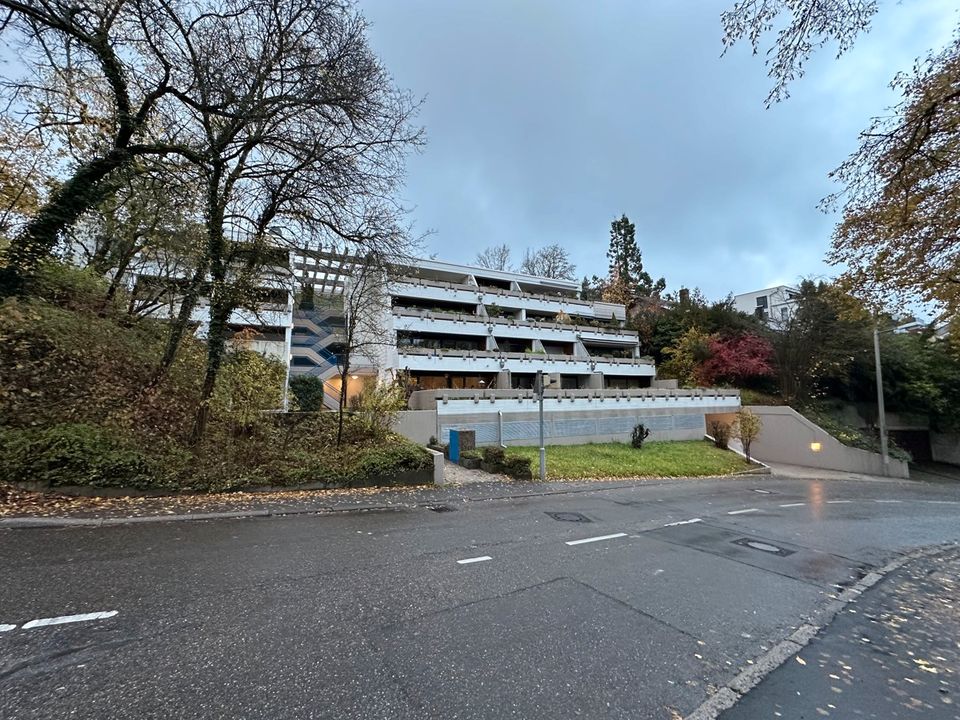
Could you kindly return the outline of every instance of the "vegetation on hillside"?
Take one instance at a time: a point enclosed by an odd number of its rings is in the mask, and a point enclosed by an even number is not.
[[[6,299],[0,306],[0,458],[0,480],[34,482],[50,486],[83,485],[171,490],[230,490],[269,485],[284,486],[319,484],[329,487],[358,486],[401,479],[406,471],[426,468],[430,460],[422,449],[395,435],[365,411],[347,417],[343,444],[336,446],[337,419],[335,414],[278,414],[285,371],[281,364],[243,347],[243,337],[227,358],[211,400],[210,428],[200,443],[190,443],[194,407],[201,392],[204,362],[204,343],[187,336],[170,370],[156,382],[154,372],[163,354],[168,324],[147,318],[134,320],[120,307],[104,306],[105,283],[87,271],[48,262],[40,274],[38,296]]]

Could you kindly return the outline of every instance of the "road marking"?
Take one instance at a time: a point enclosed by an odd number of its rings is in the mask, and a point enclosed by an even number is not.
[[[570,546],[618,538],[625,537],[628,533],[616,533],[613,534],[582,539],[571,541],[566,541],[566,544]]]
[[[762,494],[773,494],[772,491],[767,490],[763,489],[753,489],[753,493],[754,492]]]
[[[755,508],[750,508],[746,509],[726,512],[729,515],[736,515],[755,512],[759,512],[759,509]]]
[[[827,504],[849,504],[853,502],[852,500],[829,500],[828,499]]]
[[[778,506],[782,508],[787,508],[804,506],[807,503],[801,502],[795,502],[797,503],[792,503],[782,504]]]
[[[492,556],[480,556],[478,557],[470,558],[458,560],[457,561],[458,564],[468,564],[486,561],[492,560]]]
[[[694,519],[685,520],[669,523],[664,525],[664,527],[671,527],[697,523],[701,523],[703,519],[697,518],[692,518]]]
[[[118,611],[105,611],[49,618],[45,618],[32,620],[24,624],[21,628],[28,629],[63,624],[96,620],[109,618],[118,614]]]
[[[880,503],[901,503],[904,501],[899,500],[887,499],[877,499],[873,502]]]
[[[0,632],[6,632],[14,630],[18,626],[11,624],[0,624]]]
[[[931,500],[928,500],[924,502],[926,502],[930,504],[958,504],[958,502],[956,501]]]

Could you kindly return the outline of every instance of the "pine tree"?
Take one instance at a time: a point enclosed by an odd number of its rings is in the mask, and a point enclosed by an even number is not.
[[[625,285],[632,298],[658,296],[665,288],[666,284],[663,278],[654,281],[648,272],[644,271],[641,252],[637,244],[635,234],[635,226],[624,213],[621,218],[611,223],[610,242],[607,254],[609,262],[609,278],[616,278]]]

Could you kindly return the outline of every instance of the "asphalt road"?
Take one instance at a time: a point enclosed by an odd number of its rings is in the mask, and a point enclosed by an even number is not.
[[[244,519],[95,528],[11,529],[0,531],[0,718],[676,718],[688,714],[750,661],[805,622],[817,623],[832,597],[870,570],[911,549],[960,541],[960,487],[903,482],[805,481],[760,476],[747,479],[668,482],[521,499],[452,503],[444,513],[421,508],[388,512]],[[54,625],[30,621],[99,612],[115,615]]]

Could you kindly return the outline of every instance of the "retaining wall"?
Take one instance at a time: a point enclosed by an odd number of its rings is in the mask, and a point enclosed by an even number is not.
[[[750,410],[760,416],[763,426],[760,436],[752,443],[751,454],[761,461],[875,475],[884,475],[882,457],[878,454],[844,445],[814,423],[788,406],[749,406]],[[902,478],[909,478],[909,469],[906,462],[890,458],[888,476]],[[810,443],[820,443],[820,451],[814,451]]]

